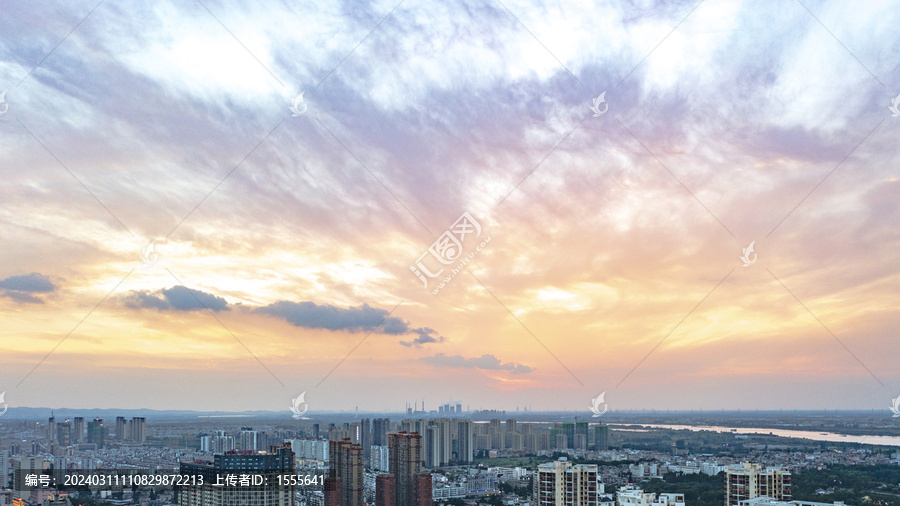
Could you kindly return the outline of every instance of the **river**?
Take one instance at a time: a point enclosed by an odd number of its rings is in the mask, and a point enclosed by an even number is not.
[[[704,430],[718,432],[730,432],[736,434],[760,434],[791,438],[799,438],[820,441],[851,443],[861,443],[884,446],[895,446],[900,447],[900,436],[852,435],[846,435],[834,433],[783,429],[759,428],[738,428],[719,426],[698,426],[654,424],[628,424],[649,427],[679,430],[686,429],[696,432]],[[616,423],[610,426],[615,429]]]

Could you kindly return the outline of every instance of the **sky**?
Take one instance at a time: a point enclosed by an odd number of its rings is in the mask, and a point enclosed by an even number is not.
[[[900,11],[891,2],[674,2],[378,1],[370,3],[188,1],[13,2],[0,17],[0,386],[9,407],[286,410],[301,392],[310,410],[401,410],[408,404],[459,402],[471,409],[583,410],[601,393],[609,409],[877,409],[885,412],[900,392],[898,370],[900,173],[900,97]]]

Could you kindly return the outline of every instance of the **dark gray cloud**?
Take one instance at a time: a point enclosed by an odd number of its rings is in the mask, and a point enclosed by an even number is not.
[[[230,309],[225,299],[209,293],[180,286],[174,286],[170,288],[154,291],[141,290],[130,292],[124,299],[126,306],[133,308],[152,308],[160,310],[187,311],[208,309],[216,312]]]
[[[38,273],[34,272],[26,275],[13,276],[0,280],[0,289],[32,293],[48,293],[53,291],[57,288],[48,277]]]
[[[43,304],[44,301],[40,298],[24,292],[20,292],[4,290],[5,291],[0,291],[0,295],[2,295],[21,303],[30,303]]]
[[[428,327],[420,327],[422,328],[411,329],[411,333],[418,334],[418,337],[409,341],[400,341],[401,345],[409,347],[416,347],[418,348],[425,344],[443,342],[446,340],[443,336],[437,335],[437,331]]]
[[[34,272],[24,275],[13,276],[0,280],[0,295],[5,296],[21,303],[33,303],[42,304],[44,300],[31,294],[38,293],[49,293],[55,291],[57,287],[52,283],[48,277],[39,273]]]
[[[353,332],[368,331],[381,324],[381,333],[398,335],[409,333],[408,324],[400,318],[388,316],[388,311],[372,307],[366,304],[356,307],[342,308],[326,304],[320,305],[310,301],[297,302],[287,301],[279,301],[256,310],[261,313],[280,318],[295,326],[309,328],[318,328],[332,330],[343,330]]]
[[[317,304],[311,301],[296,302],[288,301],[281,301],[256,309],[257,312],[282,319],[295,326],[307,328],[354,332],[363,332],[374,331],[381,334],[396,335],[417,334],[417,338],[407,341],[400,341],[401,345],[420,347],[424,344],[445,342],[445,338],[429,327],[412,328],[409,323],[401,318],[390,316],[387,310],[372,307],[366,304],[354,307],[342,308],[327,304]]]
[[[499,370],[508,371],[514,374],[524,374],[532,372],[532,368],[526,365],[513,362],[507,363],[502,363],[496,356],[489,354],[485,354],[480,357],[466,358],[459,355],[449,356],[441,353],[434,356],[421,358],[421,360],[433,365],[442,367],[465,368],[473,368],[485,370]]]

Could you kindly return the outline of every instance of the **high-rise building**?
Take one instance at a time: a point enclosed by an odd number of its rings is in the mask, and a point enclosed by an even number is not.
[[[142,417],[133,417],[130,422],[131,429],[125,433],[131,441],[142,443],[146,442],[146,418]]]
[[[363,453],[360,445],[347,438],[342,441],[329,441],[329,477],[340,479],[342,488],[342,506],[365,506],[363,474]]]
[[[433,493],[432,490],[432,478],[430,473],[420,473],[413,476],[413,501],[411,506],[431,506]]]
[[[449,418],[442,418],[433,421],[439,429],[438,434],[438,444],[440,465],[448,465],[453,458],[452,449],[452,439],[454,420]]]
[[[433,469],[443,466],[448,465],[452,459],[452,424],[453,420],[446,418],[432,419],[424,432],[424,453],[423,457],[425,467]]]
[[[203,475],[203,484],[178,487],[176,494],[176,503],[180,506],[241,506],[251,504],[257,506],[293,506],[295,487],[279,484],[278,475],[294,474],[294,457],[289,447],[272,448],[267,452],[254,452],[234,451],[224,454],[216,454],[212,464],[180,463],[180,473],[186,475]],[[263,486],[217,486],[217,476],[221,474],[249,473],[263,476]]]
[[[561,422],[562,433],[566,436],[566,445],[562,448],[568,448],[570,449],[574,447],[575,422]]]
[[[504,441],[503,434],[499,433],[493,433],[489,435],[491,439],[490,448],[493,449],[504,449]]]
[[[72,434],[70,422],[66,421],[67,422],[59,422],[55,425],[57,425],[56,430],[57,441],[60,446],[68,446],[72,445]]]
[[[363,449],[363,457],[365,462],[369,461],[371,455],[372,437],[372,424],[370,419],[365,418],[361,420],[361,436],[360,443]]]
[[[56,440],[56,420],[54,415],[51,411],[51,415],[48,421],[47,434],[47,439],[51,441]]]
[[[9,481],[9,450],[0,450],[0,489],[8,487]]]
[[[457,426],[457,462],[461,464],[467,464],[473,462],[474,458],[474,428],[475,424],[470,420],[459,420]]]
[[[331,441],[340,441],[350,437],[350,434],[348,430],[338,427],[334,427],[329,429],[327,439]]]
[[[350,434],[350,438],[352,443],[357,444],[362,444],[363,437],[362,432],[362,424],[359,422],[354,422],[349,424],[348,430]]]
[[[414,476],[422,472],[422,438],[418,433],[411,433],[401,432],[388,434],[388,441],[390,464],[390,474],[394,476],[395,484],[395,506],[412,506],[414,497]]]
[[[791,473],[786,469],[779,467],[771,467],[763,468],[761,464],[756,463],[744,462],[740,468],[725,469],[725,506],[736,506],[741,501],[758,497],[766,497],[777,500],[791,501]]]
[[[40,457],[22,457],[20,458],[13,458],[11,463],[13,470],[13,488],[19,496],[19,498],[24,498],[25,495],[29,493],[25,484],[27,474],[41,474],[51,468],[52,462]]]
[[[515,432],[507,435],[508,439],[507,443],[510,450],[515,451],[524,451],[524,439],[522,434]]]
[[[395,495],[396,491],[396,481],[394,476],[390,474],[380,474],[376,476],[376,485],[375,506],[396,506],[396,499]]]
[[[88,422],[87,433],[87,442],[95,444],[98,449],[104,448],[107,432],[102,419],[96,417],[92,422]]]
[[[487,450],[491,450],[491,436],[487,434],[479,434],[475,436],[475,451]]]
[[[236,444],[234,436],[226,436],[217,436],[213,439],[212,446],[212,451],[215,453],[227,453],[236,450]]]
[[[605,451],[609,449],[609,426],[601,424],[595,425],[594,430],[594,449],[598,451]]]
[[[425,429],[422,440],[422,457],[424,467],[434,469],[441,466],[440,459],[440,444],[439,427],[435,425],[430,425]]]
[[[586,441],[588,437],[588,422],[563,422],[561,425],[562,431],[566,436],[567,440],[567,444],[566,448],[575,448],[575,433],[583,434]]]
[[[120,416],[116,418],[115,426],[116,440],[126,440],[130,439],[130,435],[126,433],[127,426],[125,417]]]
[[[538,434],[528,433],[530,434],[523,434],[523,446],[524,450],[530,453],[538,453]]]
[[[84,440],[85,425],[85,421],[83,417],[74,417],[73,422],[73,438],[72,436],[73,444],[78,443]]]
[[[582,451],[587,450],[587,438],[585,434],[575,433],[574,436],[574,440],[573,449]]]
[[[568,444],[568,440],[566,434],[556,434],[555,438],[555,442],[554,449],[567,449],[569,448]],[[574,439],[574,434],[573,437]]]
[[[324,462],[329,462],[329,442],[327,441],[308,439],[296,439],[288,441],[297,459],[308,460],[314,460]]]
[[[323,494],[324,492],[324,506],[343,506],[343,487],[341,478],[331,477],[327,477],[324,481]]]
[[[537,435],[537,451],[547,450],[551,450],[551,441],[549,433],[541,433]]]
[[[417,433],[424,436],[425,429],[429,424],[428,420],[418,419],[403,419],[400,424],[400,431],[410,433]]]
[[[575,424],[575,434],[580,434],[584,436],[585,446],[586,450],[587,441],[589,438],[588,433],[589,435],[589,423],[585,421],[576,421]],[[571,442],[572,446],[570,447],[574,448],[574,434]]]
[[[377,418],[373,420],[372,445],[379,446],[388,446],[387,435],[390,431],[390,420],[386,418]]]
[[[240,434],[240,449],[246,451],[256,451],[259,449],[258,444],[258,432],[249,427],[242,427]]]
[[[533,478],[533,497],[535,506],[597,506],[603,489],[599,481],[598,467],[592,464],[588,465],[583,464],[573,465],[564,457],[557,461],[540,464]]]
[[[369,462],[369,466],[372,470],[387,473],[390,468],[390,454],[388,446],[371,446],[371,453]]]

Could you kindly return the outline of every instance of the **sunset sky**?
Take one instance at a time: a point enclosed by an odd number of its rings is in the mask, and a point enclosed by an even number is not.
[[[283,410],[303,391],[311,410],[396,410],[423,398],[429,408],[454,400],[474,409],[584,409],[603,391],[610,409],[884,409],[900,394],[900,120],[889,108],[900,92],[900,10],[893,2],[740,1],[592,3],[570,2],[392,0],[367,4],[200,1],[155,2],[12,2],[0,17],[0,93],[0,202],[0,389],[10,407]],[[482,228],[461,241],[466,267],[435,294],[439,278],[423,283],[410,268],[465,212]],[[756,261],[745,267],[741,253],[752,241]],[[433,271],[441,265],[428,254],[422,264]]]

